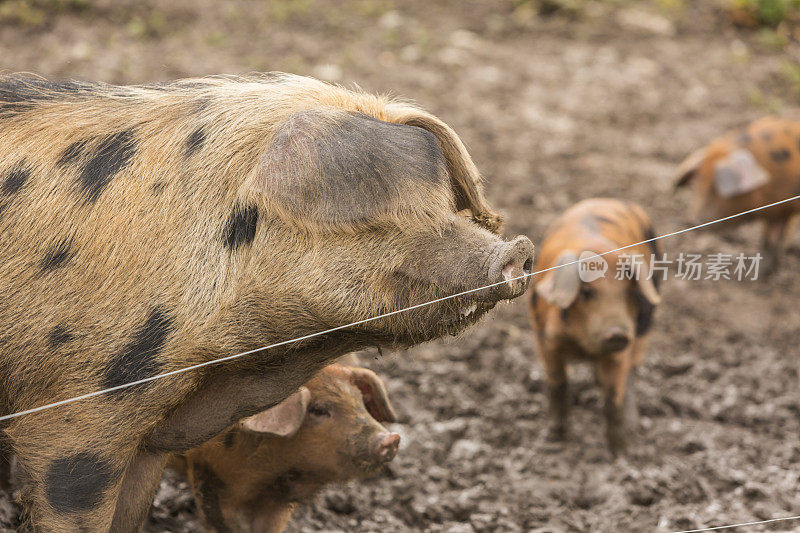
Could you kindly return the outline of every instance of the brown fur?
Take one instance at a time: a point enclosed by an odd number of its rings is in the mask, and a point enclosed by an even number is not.
[[[309,411],[298,431],[287,437],[252,432],[239,425],[173,460],[171,466],[186,475],[200,510],[205,511],[207,524],[218,531],[244,531],[267,533],[281,533],[297,504],[309,501],[327,484],[346,481],[372,473],[385,463],[374,456],[372,450],[380,434],[388,435],[382,425],[371,416],[353,379],[353,371],[366,372],[336,364],[325,368],[306,385],[310,392]],[[313,412],[320,407],[328,409],[329,417],[321,417]]]
[[[775,117],[764,117],[742,128],[727,133],[687,157],[676,172],[676,187],[691,185],[694,190],[695,197],[692,213],[695,222],[700,223],[728,216],[792,197],[800,194],[800,120]],[[763,272],[770,273],[775,270],[791,229],[800,211],[800,201],[793,201],[732,220],[731,225],[752,220],[760,220],[764,224],[762,250],[765,254]],[[716,166],[734,151],[743,149],[749,151],[757,163],[766,170],[770,179],[765,185],[744,193],[729,197],[722,197],[715,189],[714,183]]]
[[[307,78],[278,74],[259,77],[186,80],[164,85],[125,87],[86,83],[53,83],[33,77],[0,77],[0,323],[0,400],[8,398],[7,412],[15,412],[370,317],[487,283],[498,261],[520,266],[531,257],[531,244],[523,238],[504,243],[497,234],[501,218],[483,200],[479,175],[457,136],[438,119],[409,104],[344,89]],[[138,529],[141,503],[149,501],[157,486],[152,455],[185,450],[212,437],[235,420],[280,402],[335,356],[367,345],[406,346],[466,329],[499,300],[520,295],[528,282],[516,282],[513,287],[500,287],[136,387],[10,420],[3,429],[32,482],[25,497],[31,527],[52,531],[81,528],[94,531]],[[344,167],[340,176],[314,175],[315,153],[302,150],[304,137],[336,163],[355,157],[392,159],[399,145],[346,143],[340,153],[330,138],[350,139],[341,118],[417,125],[434,135],[444,162],[441,176],[423,176],[419,168],[380,178],[396,184],[403,193],[380,196],[362,220],[305,217],[302,205],[320,195],[335,208],[326,179],[350,179],[354,190],[363,184]],[[264,185],[277,180],[264,160],[290,161],[279,180],[305,180],[307,189],[295,190],[279,205]],[[289,145],[271,142],[287,121],[310,112],[321,121],[301,123]],[[405,150],[428,155],[428,146],[412,140]],[[460,311],[478,301],[478,313],[463,319]],[[426,189],[412,186],[426,180]]]
[[[646,289],[655,289],[629,279],[616,280],[617,265],[622,254],[641,255],[645,262],[642,273],[646,276],[651,253],[660,253],[655,243],[641,245],[603,256],[609,265],[605,277],[586,283],[579,280],[577,265],[547,272],[537,279],[528,301],[531,321],[536,335],[537,352],[545,369],[554,419],[553,437],[564,438],[567,427],[567,363],[573,360],[589,360],[595,367],[597,379],[603,390],[609,444],[613,454],[621,451],[625,444],[623,409],[630,375],[641,362],[645,352],[653,305],[642,295]],[[613,199],[590,199],[579,203],[569,209],[550,225],[543,242],[535,269],[539,271],[556,266],[561,255],[574,253],[576,260],[583,251],[603,253],[654,237],[649,218],[639,206]],[[547,290],[559,276],[574,276],[575,280],[560,278],[575,289],[574,296],[562,307],[548,300]],[[603,333],[610,330],[617,331],[628,339],[628,345],[619,349],[605,347]]]

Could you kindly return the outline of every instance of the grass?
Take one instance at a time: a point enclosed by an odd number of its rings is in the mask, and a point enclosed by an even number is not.
[[[78,11],[89,7],[89,0],[0,0],[0,24],[13,24],[28,28],[37,28],[43,26],[55,15],[68,11]]]
[[[727,0],[727,8],[733,22],[738,25],[753,27],[763,26],[768,27],[776,27],[785,21],[800,21],[800,0]]]

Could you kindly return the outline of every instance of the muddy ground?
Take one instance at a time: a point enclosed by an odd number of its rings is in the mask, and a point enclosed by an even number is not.
[[[606,194],[636,200],[650,212],[662,234],[683,227],[688,197],[671,193],[670,175],[680,158],[718,133],[769,112],[793,112],[792,54],[777,47],[772,34],[733,29],[709,1],[685,3],[684,11],[664,12],[648,2],[592,3],[576,18],[558,14],[545,17],[510,2],[350,0],[242,1],[193,0],[122,2],[106,0],[21,22],[8,17],[0,27],[0,68],[125,83],[154,82],[183,76],[270,70],[292,71],[414,99],[450,123],[462,136],[486,177],[487,196],[508,216],[507,234],[526,233],[537,243],[548,223],[561,211],[582,198]],[[403,447],[388,473],[367,481],[328,490],[298,513],[289,531],[670,531],[800,514],[797,465],[800,458],[797,368],[800,339],[800,242],[795,238],[779,275],[765,282],[668,281],[656,320],[651,347],[635,388],[641,415],[628,456],[614,461],[605,449],[599,396],[588,368],[574,367],[572,438],[565,445],[548,443],[545,387],[522,300],[505,306],[463,336],[401,352],[365,355],[366,364],[384,376],[400,416]],[[681,252],[756,252],[758,229],[750,226],[718,234],[695,232],[664,241],[672,258]],[[164,480],[147,531],[200,531],[190,500],[177,481]],[[13,518],[6,496],[0,493],[0,527]],[[800,528],[800,521],[762,527],[773,531]]]

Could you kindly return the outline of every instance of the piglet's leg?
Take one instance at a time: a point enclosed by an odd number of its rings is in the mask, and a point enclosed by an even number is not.
[[[616,457],[626,448],[625,407],[626,386],[631,367],[631,358],[630,349],[601,358],[597,363],[597,377],[603,392],[604,400],[604,412],[607,426],[606,431],[609,448],[612,454]]]
[[[636,400],[636,389],[635,384],[638,368],[641,364],[645,356],[648,344],[648,335],[643,335],[636,338],[631,346],[630,361],[630,369],[627,380],[627,384],[625,398],[625,417],[626,422],[630,428],[638,426],[639,418],[638,404]]]
[[[557,355],[555,350],[542,350],[542,357],[547,381],[551,414],[553,421],[548,436],[549,440],[563,440],[567,437],[568,425],[568,388],[566,367],[563,360]]]
[[[253,515],[251,523],[253,532],[262,533],[283,533],[287,526],[291,518],[294,508],[294,504],[290,504],[277,502],[265,502]]]
[[[187,477],[194,494],[195,501],[205,524],[209,531],[219,533],[234,531],[241,529],[237,526],[236,508],[226,508],[221,498],[228,489],[227,485],[216,473],[210,465],[201,462],[197,463],[190,462],[187,466]]]
[[[766,276],[770,276],[777,272],[785,244],[789,226],[789,219],[780,219],[765,222],[762,239],[762,247],[764,258],[762,263],[761,272]]]

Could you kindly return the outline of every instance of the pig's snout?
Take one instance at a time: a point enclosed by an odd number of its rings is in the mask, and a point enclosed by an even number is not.
[[[622,350],[628,346],[631,340],[629,335],[622,327],[614,327],[606,330],[603,336],[602,343],[603,351],[608,353]]]
[[[382,463],[387,463],[393,460],[398,451],[401,438],[399,434],[395,433],[381,433],[377,436],[374,454],[378,461]]]
[[[526,236],[519,236],[512,240],[499,244],[489,268],[488,279],[490,284],[501,283],[493,287],[492,293],[498,300],[515,298],[523,294],[527,289],[530,283],[530,277],[534,256],[534,246]]]

